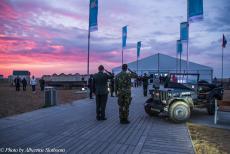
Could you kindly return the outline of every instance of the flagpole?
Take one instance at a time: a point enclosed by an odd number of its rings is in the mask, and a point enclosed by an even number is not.
[[[177,74],[178,66],[178,53],[176,51],[176,72]]]
[[[138,54],[137,57],[137,75],[138,73],[138,61],[139,63],[138,58]]]
[[[159,73],[159,64],[160,64],[159,60],[160,56],[159,58],[159,52],[158,54],[158,76],[160,76]]]
[[[123,46],[122,48],[122,66],[123,64]]]
[[[179,69],[181,74],[181,54],[180,52],[180,57],[179,61],[180,63],[179,64]]]
[[[87,55],[88,53],[87,58],[87,75],[89,75],[89,65],[90,51],[90,2],[89,4],[89,20],[88,33],[88,51]]]
[[[88,33],[88,51],[87,64],[87,75],[89,75],[89,65],[90,51],[90,28],[89,26]]]
[[[221,80],[223,86],[223,59],[224,49],[222,45],[222,71]]]
[[[187,28],[188,32],[187,36],[188,34],[187,43],[187,72],[188,74],[189,66],[189,0],[187,0],[187,25],[188,23]],[[187,77],[188,77],[188,76],[187,75]]]

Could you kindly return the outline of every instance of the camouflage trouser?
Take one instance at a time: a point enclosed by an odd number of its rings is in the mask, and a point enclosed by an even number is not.
[[[129,106],[131,102],[131,98],[132,100],[131,96],[127,95],[118,95],[118,99],[119,111],[119,116],[121,120],[126,120],[128,119],[129,111]]]

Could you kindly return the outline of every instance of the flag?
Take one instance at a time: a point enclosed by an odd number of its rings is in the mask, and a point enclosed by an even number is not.
[[[141,42],[140,40],[138,43],[137,41],[137,57],[141,56],[140,55]]]
[[[183,41],[187,41],[188,39],[188,37],[189,33],[188,35],[189,30],[188,32],[189,24],[188,22],[183,22],[181,23],[180,24],[180,40]]]
[[[127,26],[124,26],[122,29],[122,46],[123,48],[126,47],[127,31]]]
[[[192,22],[200,20],[204,19],[203,18],[203,0],[188,0],[188,12],[187,10],[188,14],[188,20]]]
[[[177,53],[180,54],[182,53],[182,44],[181,40],[177,40]]]
[[[222,46],[224,49],[227,43],[227,41],[224,35],[223,33]]]
[[[90,32],[92,32],[98,30],[97,18],[98,14],[98,0],[90,0],[90,11],[89,15],[90,13],[89,18],[89,28]]]

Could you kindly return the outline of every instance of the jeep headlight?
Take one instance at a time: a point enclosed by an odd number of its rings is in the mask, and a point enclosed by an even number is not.
[[[180,97],[180,93],[173,93],[172,96],[175,97]]]
[[[170,93],[168,93],[168,96],[171,97],[173,95]]]
[[[167,104],[167,101],[165,100],[160,101],[164,104]]]

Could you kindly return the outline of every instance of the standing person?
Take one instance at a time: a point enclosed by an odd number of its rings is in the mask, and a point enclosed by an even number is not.
[[[127,64],[123,64],[122,66],[122,70],[116,77],[116,84],[118,95],[119,114],[119,116],[121,125],[122,124],[126,124],[130,123],[128,119],[129,111],[129,106],[131,102],[131,78],[136,78],[138,77],[137,74],[129,69],[128,68]],[[128,69],[130,72],[129,74],[127,71]]]
[[[111,97],[115,97],[113,96],[114,90],[114,81],[115,83],[114,78],[114,73],[112,73],[112,78],[110,80],[110,91]]]
[[[16,91],[20,91],[20,86],[21,80],[19,76],[18,76],[14,79],[15,87],[16,87]]]
[[[27,80],[24,78],[23,77],[22,83],[23,87],[23,91],[26,91],[27,84]]]
[[[177,78],[175,74],[172,76],[172,82],[177,83]]]
[[[217,78],[215,77],[213,81],[213,84],[217,85]]]
[[[93,100],[93,95],[92,97],[93,91],[93,75],[91,74],[89,79],[88,80],[89,96],[91,100],[92,98]]]
[[[35,93],[36,87],[37,82],[34,76],[33,75],[30,81],[30,86],[31,84],[32,88],[33,93]]]
[[[101,65],[98,67],[98,71],[100,71],[93,76],[94,82],[94,92],[96,96],[96,118],[98,121],[101,120],[107,120],[107,118],[105,116],[105,111],[108,95],[108,87],[107,82],[108,84],[108,79],[111,79],[113,74],[104,69],[103,65]],[[103,72],[105,71],[106,73]]]
[[[167,88],[168,88],[168,85],[170,81],[170,76],[168,74],[166,77],[165,75],[164,82],[164,87]]]
[[[40,86],[41,91],[44,91],[45,83],[45,81],[43,77],[39,80]]]
[[[143,92],[144,96],[147,96],[148,85],[148,81],[150,77],[149,78],[145,72],[143,78],[142,76],[143,88]]]
[[[117,98],[117,84],[116,86],[117,78],[115,76],[114,79],[115,77],[114,82],[114,89],[115,95]]]

